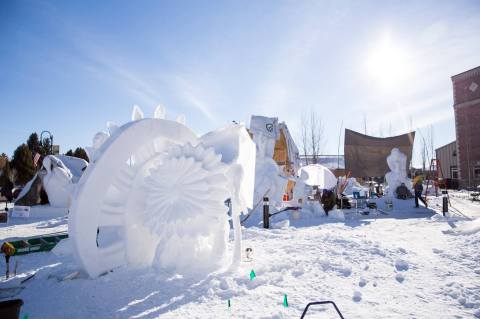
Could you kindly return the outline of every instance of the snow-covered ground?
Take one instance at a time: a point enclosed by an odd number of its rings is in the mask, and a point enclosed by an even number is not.
[[[334,300],[346,318],[480,318],[480,232],[470,232],[464,235],[454,230],[479,221],[470,221],[465,218],[445,218],[431,210],[414,208],[411,201],[394,202],[394,211],[384,214],[363,216],[351,210],[344,221],[333,218],[304,216],[299,219],[292,219],[289,212],[273,217],[272,224],[284,227],[267,230],[262,229],[256,218],[252,217],[251,225],[243,230],[243,251],[248,247],[253,249],[252,260],[247,260],[245,255],[238,271],[212,274],[207,278],[185,278],[169,271],[160,272],[150,269],[117,269],[94,280],[83,278],[60,280],[77,270],[76,265],[68,253],[68,241],[64,241],[55,252],[39,253],[11,258],[19,261],[18,273],[39,270],[17,297],[23,299],[22,315],[27,314],[32,318],[299,318],[306,304],[311,301]],[[41,221],[22,222],[0,227],[0,239],[66,230],[66,218],[55,218]],[[473,219],[476,215],[478,204],[453,196],[457,206],[465,209],[464,213]],[[327,307],[306,318],[337,318],[331,309]],[[439,210],[440,199],[431,200],[432,207]],[[285,293],[289,304],[288,309],[282,305]],[[5,273],[5,264],[1,262],[0,273]],[[249,280],[252,269],[257,277]]]

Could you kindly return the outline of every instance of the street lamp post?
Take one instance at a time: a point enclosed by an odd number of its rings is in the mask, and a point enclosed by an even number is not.
[[[44,145],[43,144],[43,134],[45,133],[49,135],[50,143],[50,154],[53,154],[53,134],[49,131],[45,130],[41,132],[40,137],[40,144]]]

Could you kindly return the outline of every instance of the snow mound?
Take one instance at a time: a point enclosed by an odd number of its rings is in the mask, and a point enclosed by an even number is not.
[[[452,229],[452,234],[463,235],[471,235],[480,232],[480,218],[477,219],[469,222],[464,223],[453,230]]]

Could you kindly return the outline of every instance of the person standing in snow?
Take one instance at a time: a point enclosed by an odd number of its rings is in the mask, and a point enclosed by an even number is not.
[[[423,179],[417,171],[413,180],[413,184],[415,196],[415,208],[418,208],[419,206],[419,199],[424,203],[425,207],[428,207],[426,200],[424,200],[422,196],[421,197],[423,190]]]
[[[328,216],[328,212],[333,209],[336,203],[336,198],[335,193],[331,190],[324,189],[322,194],[321,196],[320,203],[321,203],[326,214],[326,216]]]

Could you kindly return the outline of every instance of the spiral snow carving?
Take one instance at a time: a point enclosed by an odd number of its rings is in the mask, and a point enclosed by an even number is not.
[[[78,261],[90,277],[95,277],[119,266],[153,266],[159,268],[173,268],[186,275],[209,272],[225,266],[228,255],[227,245],[229,226],[225,200],[230,198],[232,202],[232,217],[235,241],[231,263],[234,267],[239,262],[241,236],[239,218],[240,212],[252,207],[254,179],[255,147],[243,125],[233,125],[207,134],[199,138],[182,123],[159,118],[143,119],[143,112],[135,106],[132,116],[132,121],[120,127],[109,122],[109,133],[97,133],[92,147],[87,150],[92,161],[79,182],[69,217],[69,231]],[[155,111],[155,117],[163,117],[165,112],[162,106]]]

